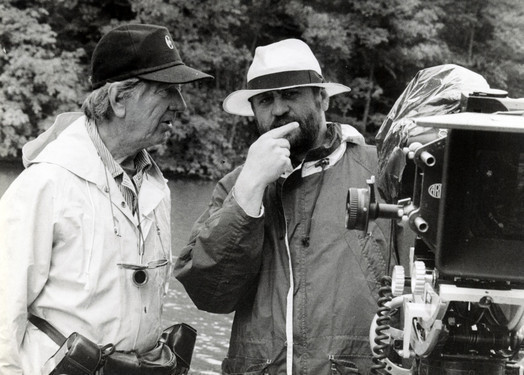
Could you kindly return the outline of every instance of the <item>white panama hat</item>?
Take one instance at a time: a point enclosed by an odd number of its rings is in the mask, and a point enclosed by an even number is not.
[[[226,97],[223,103],[224,110],[229,113],[244,116],[254,116],[249,99],[256,95],[267,91],[280,90],[296,87],[312,86],[325,88],[328,95],[331,96],[350,91],[350,88],[342,84],[325,82],[318,62],[308,45],[299,39],[287,39],[269,45],[256,48],[254,58],[247,74],[247,89],[235,91]]]

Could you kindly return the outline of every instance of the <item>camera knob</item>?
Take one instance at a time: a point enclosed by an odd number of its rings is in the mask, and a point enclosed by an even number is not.
[[[403,295],[405,284],[405,272],[404,267],[400,265],[396,265],[393,270],[392,273],[392,285],[391,283],[392,294],[395,296],[399,296]]]
[[[425,263],[422,261],[414,261],[413,263],[411,275],[411,289],[414,296],[416,295],[420,296],[423,294],[424,290],[426,271]]]

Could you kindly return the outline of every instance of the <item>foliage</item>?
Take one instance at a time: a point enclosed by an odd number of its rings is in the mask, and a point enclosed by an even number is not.
[[[351,86],[353,92],[331,98],[328,119],[354,124],[370,142],[392,104],[419,69],[445,63],[459,64],[484,76],[494,88],[506,89],[512,97],[524,97],[524,3],[506,0],[220,0],[8,0],[0,8],[0,157],[18,157],[23,144],[49,126],[57,112],[78,109],[88,89],[89,59],[98,38],[110,29],[122,23],[133,22],[163,24],[169,28],[185,62],[213,75],[215,80],[184,85],[184,94],[188,107],[170,140],[152,150],[163,169],[178,174],[216,179],[243,161],[248,145],[257,137],[254,119],[229,115],[222,110],[221,103],[229,93],[244,86],[247,69],[256,47],[289,37],[304,39],[319,58],[325,79]]]
[[[28,139],[41,131],[43,126],[54,112],[66,111],[75,105],[78,97],[79,79],[79,60],[83,54],[83,50],[65,51],[56,48],[56,33],[44,21],[49,15],[45,9],[39,8],[20,9],[0,5],[0,24],[2,25],[0,63],[0,157],[17,156],[19,150]]]
[[[444,18],[447,28],[441,35],[452,51],[452,60],[458,64],[480,73],[485,77],[492,87],[508,90],[515,97],[524,96],[523,79],[524,44],[518,30],[523,30],[524,14],[524,3],[507,0],[492,0],[464,1],[459,2],[448,0],[443,2],[442,6],[456,11],[447,13]]]

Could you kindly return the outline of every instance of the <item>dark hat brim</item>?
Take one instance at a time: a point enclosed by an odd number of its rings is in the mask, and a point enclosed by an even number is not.
[[[193,68],[189,67],[184,64],[179,64],[170,67],[143,74],[136,75],[140,78],[152,81],[167,83],[176,83],[181,84],[188,83],[208,78],[213,79],[214,77],[210,75]]]

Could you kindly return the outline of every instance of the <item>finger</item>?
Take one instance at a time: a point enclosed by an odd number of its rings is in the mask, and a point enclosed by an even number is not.
[[[288,149],[290,148],[290,142],[285,138],[278,138],[273,141],[276,146],[281,148]]]
[[[288,159],[285,164],[284,170],[283,173],[291,173],[293,171],[293,167],[291,161]]]
[[[289,158],[290,156],[290,150],[289,148],[279,147],[279,148],[272,150],[272,153],[277,156],[281,156],[285,158]]]
[[[299,127],[299,123],[295,121],[290,123],[289,123],[280,127],[273,129],[265,133],[266,137],[277,138],[281,138],[285,136],[285,135],[298,128]]]

